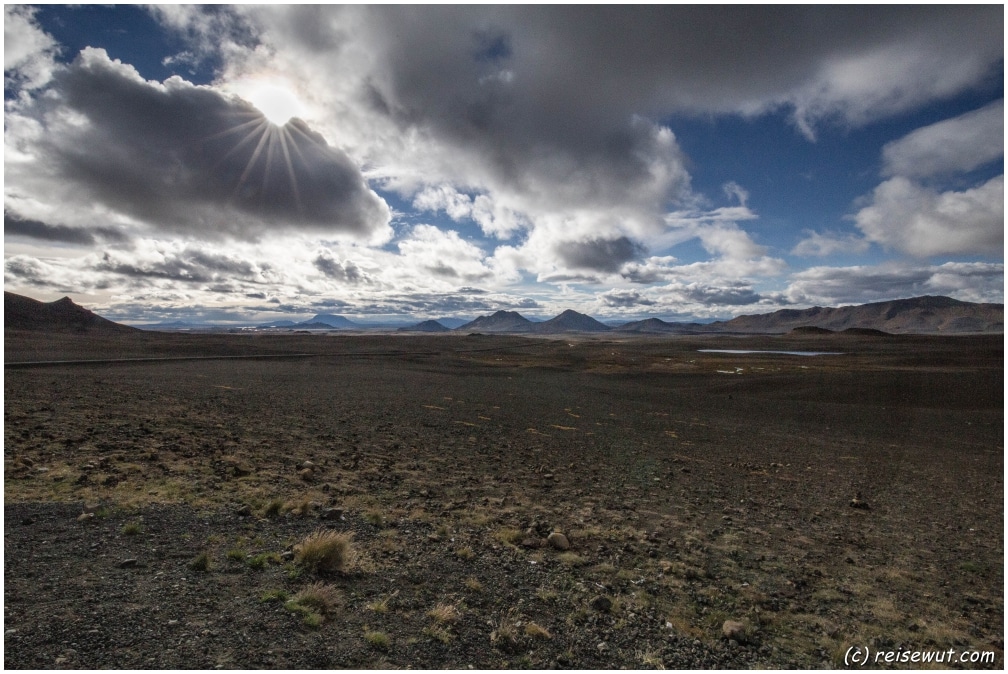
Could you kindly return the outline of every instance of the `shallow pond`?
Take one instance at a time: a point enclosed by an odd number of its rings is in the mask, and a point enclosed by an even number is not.
[[[842,355],[843,352],[802,351],[778,350],[747,350],[725,349],[699,349],[698,352],[709,353],[740,354],[775,354],[784,355],[807,356],[836,355]]]

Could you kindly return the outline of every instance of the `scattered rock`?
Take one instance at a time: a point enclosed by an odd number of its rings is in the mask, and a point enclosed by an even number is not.
[[[549,545],[558,550],[568,550],[570,547],[570,543],[567,537],[562,532],[553,532],[546,538]]]
[[[612,607],[612,600],[603,595],[598,595],[591,600],[590,605],[594,610],[605,613],[610,611]]]
[[[722,634],[725,639],[735,641],[740,644],[746,643],[748,639],[748,635],[746,627],[742,622],[731,620],[726,620],[722,626]]]
[[[331,507],[323,510],[320,515],[320,518],[326,520],[343,520],[344,511],[343,508]]]

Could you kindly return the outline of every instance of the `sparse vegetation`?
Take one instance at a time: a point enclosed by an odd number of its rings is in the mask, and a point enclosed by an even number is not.
[[[367,604],[368,609],[377,613],[386,613],[389,609],[389,605],[392,599],[396,597],[399,593],[399,589],[390,594]]]
[[[503,526],[505,527],[500,527],[493,532],[493,538],[499,542],[511,546],[516,546],[521,540],[523,535],[521,531],[513,527]]]
[[[304,349],[340,355],[295,365],[285,359],[158,365],[156,395],[147,392],[150,366],[75,368],[76,378],[48,369],[6,371],[5,459],[8,623],[5,662],[27,668],[102,666],[307,669],[341,665],[449,669],[704,667],[755,669],[840,667],[849,644],[961,648],[973,643],[1000,653],[1002,515],[997,493],[1003,412],[1000,361],[958,368],[977,352],[951,345],[914,339],[914,353],[892,338],[844,343],[850,359],[765,358],[774,369],[731,377],[715,375],[714,356],[697,355],[698,340],[648,340],[633,357],[625,355],[627,377],[584,377],[582,368],[608,368],[605,335],[591,342],[500,339],[506,349],[484,351],[476,338],[446,337],[410,358],[346,357],[378,343],[372,337],[302,337]],[[347,537],[339,562],[329,564],[304,544],[328,529]],[[317,583],[336,588],[336,606],[293,598]],[[722,633],[726,619],[752,627],[753,643],[732,644]],[[442,365],[453,399],[432,398],[427,376]],[[293,461],[310,457],[325,467],[310,484],[299,480]],[[255,471],[239,479],[220,465],[220,456],[238,456]],[[47,640],[50,622],[79,654],[71,658]],[[953,390],[970,392],[925,421],[915,411],[940,407]],[[553,530],[564,530],[572,551],[541,544]],[[145,666],[151,638],[174,644]],[[242,379],[275,381],[275,390],[241,389]],[[831,430],[802,428],[818,412]],[[252,351],[275,337],[260,334],[245,340]],[[83,606],[86,620],[66,622],[63,614]],[[455,356],[453,340],[480,348]],[[849,507],[859,489],[870,510]],[[648,349],[673,357],[645,362]],[[90,524],[75,521],[85,505]],[[1000,342],[983,348],[1000,357]]]
[[[279,601],[280,602],[286,602],[289,597],[289,594],[285,589],[273,588],[264,591],[260,597],[260,601],[264,603]]]
[[[144,533],[144,528],[141,522],[133,520],[124,524],[121,530],[121,534],[128,536],[135,536]]]
[[[263,570],[268,564],[280,565],[282,562],[282,558],[276,553],[271,552],[269,553],[262,553],[255,555],[248,556],[247,561],[249,568],[256,570]]]

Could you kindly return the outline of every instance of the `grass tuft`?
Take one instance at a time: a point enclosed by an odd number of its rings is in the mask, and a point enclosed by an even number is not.
[[[530,637],[541,639],[552,639],[551,633],[545,628],[534,622],[529,621],[525,627],[525,634]]]
[[[189,564],[189,568],[194,571],[201,572],[207,572],[213,567],[210,558],[209,553],[205,551],[201,551]]]
[[[443,603],[439,603],[432,609],[428,611],[427,616],[434,620],[437,624],[444,625],[451,624],[457,622],[460,616],[458,609],[454,605]]]
[[[353,532],[340,532],[332,530],[319,529],[306,537],[299,545],[295,546],[295,562],[307,571],[324,574],[343,573],[349,568],[353,553],[351,541]]]
[[[121,531],[123,535],[130,536],[138,535],[144,532],[144,526],[138,521],[132,521],[127,523],[123,526]]]
[[[380,650],[387,650],[391,644],[389,636],[385,633],[380,631],[366,629],[364,633],[364,639],[371,647]]]

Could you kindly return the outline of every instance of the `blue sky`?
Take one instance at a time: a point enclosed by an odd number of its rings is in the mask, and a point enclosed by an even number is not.
[[[546,319],[569,307],[604,320],[717,318],[818,305],[836,306],[928,294],[1003,303],[1003,7],[611,7],[53,6],[6,6],[5,11],[5,289],[48,301],[66,295],[115,320],[137,323],[177,320],[245,323],[337,312],[361,321],[473,317],[503,308]]]

